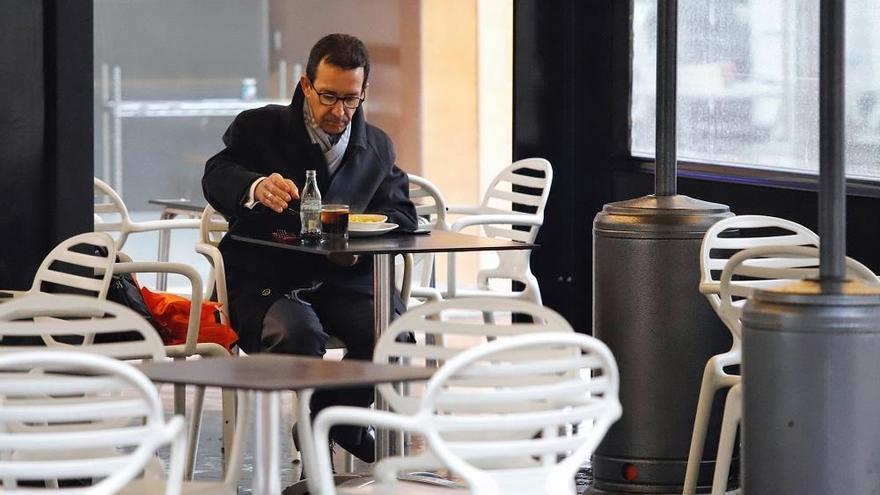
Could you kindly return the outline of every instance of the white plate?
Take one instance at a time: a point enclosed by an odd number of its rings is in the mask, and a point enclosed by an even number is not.
[[[386,233],[398,228],[398,224],[384,222],[386,223],[355,224],[349,224],[349,237],[365,237],[378,236]]]

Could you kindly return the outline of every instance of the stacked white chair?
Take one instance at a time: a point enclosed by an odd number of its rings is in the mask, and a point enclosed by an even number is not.
[[[379,427],[404,429],[424,436],[429,451],[417,457],[385,459],[376,466],[377,483],[368,486],[337,492],[347,494],[386,493],[469,493],[477,495],[575,495],[575,473],[586,460],[622,412],[618,397],[618,371],[610,350],[597,339],[569,332],[547,332],[496,340],[451,356],[430,380],[422,397],[413,402],[414,411],[408,414],[386,413],[351,407],[328,408],[318,415],[315,426],[318,472],[318,493],[333,494],[327,443],[329,428],[335,424],[375,424]],[[396,480],[398,470],[445,467],[463,478],[468,489],[455,489]]]
[[[717,223],[705,233],[701,250],[701,277],[700,290],[706,297],[731,334],[732,344],[730,351],[711,357],[704,371],[694,426],[683,493],[687,495],[695,493],[699,474],[699,465],[703,453],[713,399],[719,389],[730,387],[726,400],[712,489],[713,495],[723,494],[727,484],[737,428],[741,412],[740,376],[724,369],[741,364],[741,327],[740,318],[745,301],[755,289],[779,286],[818,274],[818,236],[802,225],[781,218],[753,215],[730,217]],[[877,277],[857,261],[847,258],[848,275],[875,282]]]
[[[516,161],[498,174],[493,180],[479,205],[473,206],[447,206],[447,212],[464,216],[453,223],[451,230],[457,232],[473,226],[481,226],[484,234],[491,238],[499,238],[531,243],[535,241],[544,219],[544,213],[553,179],[552,167],[547,160],[540,158],[529,158]],[[448,254],[446,298],[463,297],[511,297],[541,303],[540,287],[530,268],[530,250],[525,250],[497,251],[498,263],[495,267],[478,271],[476,289],[466,289],[459,286],[455,271],[455,253]],[[494,279],[507,280],[525,285],[524,291],[498,291],[489,289],[489,281]],[[535,210],[529,213],[514,211],[516,204]]]

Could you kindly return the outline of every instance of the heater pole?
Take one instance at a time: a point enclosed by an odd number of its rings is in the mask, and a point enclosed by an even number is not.
[[[677,192],[676,178],[677,174],[676,151],[676,107],[677,95],[676,91],[677,63],[677,0],[658,0],[657,47],[657,77],[656,90],[657,94],[656,115],[656,136],[655,195],[660,196],[675,196]]]

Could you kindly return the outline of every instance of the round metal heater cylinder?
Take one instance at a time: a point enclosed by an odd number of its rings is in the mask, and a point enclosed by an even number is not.
[[[703,235],[712,224],[731,215],[728,206],[693,199],[686,196],[651,196],[606,205],[594,220],[594,258],[593,262],[594,334],[608,345],[616,358],[620,369],[620,397],[624,415],[609,431],[593,456],[594,493],[681,493],[704,365],[710,357],[730,349],[731,339],[727,330],[698,289],[700,279],[699,254]],[[707,436],[704,462],[699,483],[703,492],[710,486],[719,429],[722,403],[718,399]]]
[[[825,294],[817,281],[804,281],[778,290],[758,291],[746,305],[743,316],[743,405],[742,441],[744,494],[857,494],[880,493],[880,334],[880,287],[847,282],[837,294]]]

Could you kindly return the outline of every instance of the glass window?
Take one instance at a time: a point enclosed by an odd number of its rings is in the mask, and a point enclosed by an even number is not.
[[[784,0],[680,0],[678,18],[678,159],[705,162],[718,162],[812,172],[818,171],[818,130],[819,2]],[[880,19],[880,4],[872,0],[852,0],[847,3],[846,80],[847,175],[880,178],[880,32],[875,27]],[[656,0],[635,0],[633,22],[632,151],[634,155],[652,156],[654,152],[655,115]]]

